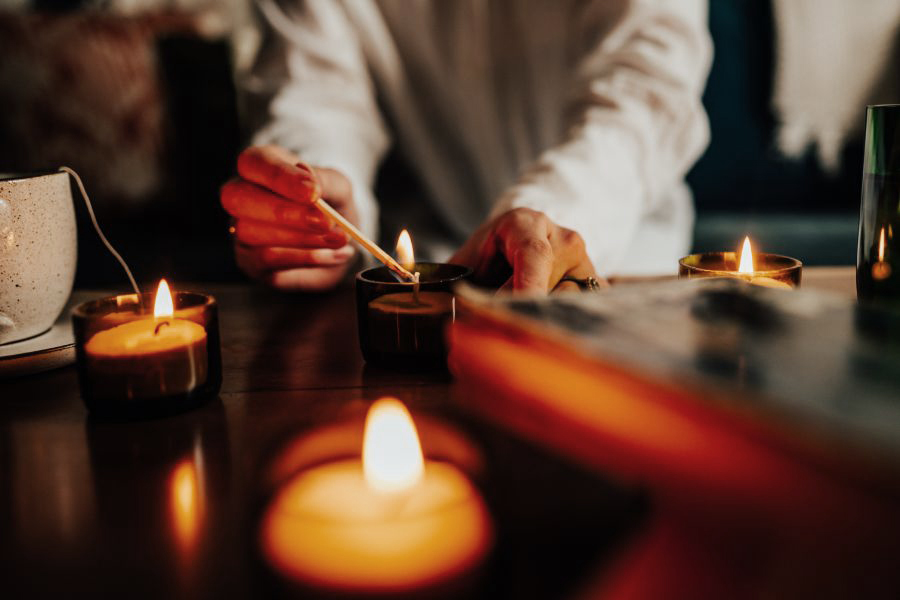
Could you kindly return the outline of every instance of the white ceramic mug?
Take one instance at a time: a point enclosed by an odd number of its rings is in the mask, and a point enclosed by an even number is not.
[[[77,260],[77,238],[75,216],[69,176],[61,171],[41,174],[20,176],[0,176],[0,344],[18,341],[38,335],[50,329],[64,307],[72,290]]]

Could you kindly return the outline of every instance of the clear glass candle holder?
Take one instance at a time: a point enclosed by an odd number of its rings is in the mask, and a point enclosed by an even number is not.
[[[172,414],[195,407],[218,394],[222,380],[220,343],[217,304],[212,296],[189,292],[174,292],[173,297],[174,314],[159,318],[153,315],[153,294],[127,294],[90,301],[76,307],[72,314],[76,345],[77,366],[82,399],[94,417],[129,418]]]
[[[689,255],[679,260],[679,278],[697,278],[720,277],[741,279],[755,285],[777,288],[795,288],[801,286],[802,262],[794,258],[775,254],[763,253],[754,253],[755,270],[751,273],[742,273],[738,271],[739,259],[736,252],[710,252]]]
[[[399,282],[387,267],[377,267],[358,273],[356,280],[356,295],[359,337],[362,354],[368,363],[378,366],[401,370],[434,369],[446,368],[447,351],[445,339],[445,328],[455,317],[455,300],[452,290],[454,284],[469,277],[472,272],[470,268],[458,265],[437,263],[416,263],[412,271],[420,273],[420,283]]]

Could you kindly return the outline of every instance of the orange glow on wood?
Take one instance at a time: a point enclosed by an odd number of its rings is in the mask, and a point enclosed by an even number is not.
[[[185,552],[190,552],[196,547],[201,527],[203,510],[201,489],[196,465],[192,460],[186,459],[178,463],[172,473],[169,486],[170,512],[173,530],[179,547]]]

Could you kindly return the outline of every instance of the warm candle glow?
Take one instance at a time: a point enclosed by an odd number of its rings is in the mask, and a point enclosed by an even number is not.
[[[891,265],[887,262],[885,262],[886,238],[885,228],[883,226],[880,231],[880,235],[878,249],[878,259],[872,267],[872,276],[874,280],[881,281],[886,279],[891,276],[892,270]],[[886,235],[891,236],[891,232],[890,229]]]
[[[744,241],[740,257],[740,261],[738,271],[740,273],[753,273],[755,270],[751,244],[748,235]]]
[[[173,301],[169,287],[165,279],[162,279],[159,284],[157,293],[155,298],[154,311],[154,317],[159,318],[173,316],[174,309],[173,306]]]
[[[399,235],[396,247],[396,251],[399,263],[407,270],[412,272],[415,266],[415,261],[413,247],[410,236],[407,230],[405,228]]]
[[[424,472],[424,461],[418,435],[411,416],[405,406],[399,401],[393,398],[384,398],[377,401],[370,409],[367,416],[364,433],[362,458],[365,481],[371,488],[380,492],[396,492],[409,489],[421,480]]]
[[[405,406],[395,398],[382,398],[371,406],[365,422],[362,456],[321,463],[302,471],[283,486],[267,509],[260,528],[260,541],[265,560],[281,574],[300,583],[342,592],[336,597],[393,597],[418,588],[425,590],[461,576],[481,561],[490,547],[492,536],[490,521],[482,499],[465,474],[451,464],[441,461],[424,461],[415,426]],[[422,592],[421,598],[434,595]],[[356,423],[350,431],[358,431]]]
[[[194,548],[199,536],[201,522],[202,504],[200,485],[197,468],[193,460],[185,459],[177,464],[172,473],[170,481],[170,506],[173,528],[178,545],[183,551],[188,552]]]

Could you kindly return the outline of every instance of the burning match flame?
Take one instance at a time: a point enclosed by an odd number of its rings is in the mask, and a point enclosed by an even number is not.
[[[412,242],[408,232],[405,228],[399,235],[396,247],[396,253],[398,258],[398,262],[407,270],[411,272],[415,269],[415,261]]]

